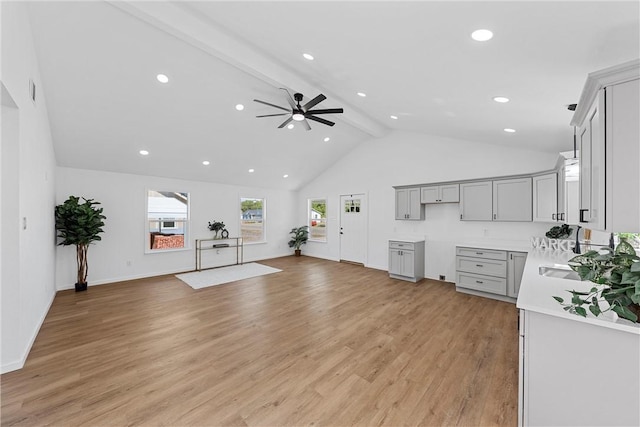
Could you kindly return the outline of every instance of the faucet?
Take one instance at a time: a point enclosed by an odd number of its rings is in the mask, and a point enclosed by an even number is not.
[[[580,230],[582,227],[578,225],[577,224],[576,235],[576,242],[573,251],[576,254],[581,254],[580,244],[579,239],[579,234]]]

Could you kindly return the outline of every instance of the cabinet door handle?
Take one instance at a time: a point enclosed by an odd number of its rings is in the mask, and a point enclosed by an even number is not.
[[[483,284],[483,281],[476,280],[476,283],[479,284]]]
[[[556,220],[556,214],[552,214],[552,220]]]
[[[476,264],[476,267],[482,267],[484,266],[480,264]]]
[[[583,223],[587,223],[589,222],[584,219],[584,213],[590,211],[587,209],[580,209],[579,212],[579,222]]]
[[[477,256],[478,255],[483,255],[483,252],[475,252]]]
[[[495,214],[493,214],[493,218],[494,220],[497,219],[497,215]]]
[[[463,218],[463,216],[461,213],[460,215],[460,220],[464,219]]]

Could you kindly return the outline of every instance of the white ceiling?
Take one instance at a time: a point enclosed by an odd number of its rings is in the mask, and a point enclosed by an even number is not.
[[[63,166],[163,176],[241,185],[294,189],[304,185],[360,143],[399,130],[554,152],[572,149],[571,115],[565,105],[577,102],[587,73],[640,57],[640,1],[497,2],[301,1],[215,2],[48,2],[28,3],[58,163]],[[283,118],[254,118],[279,111],[251,101],[256,98],[286,107],[282,86],[305,94],[305,101],[322,92],[329,98],[316,108],[344,107],[344,115],[323,116],[337,122],[333,128],[311,121],[312,131],[277,129]],[[495,38],[483,44],[472,40],[469,33],[479,28],[492,29]],[[159,72],[168,75],[171,81],[164,86],[154,78]],[[500,105],[491,99],[500,94],[512,100]],[[303,51],[315,56],[314,62],[303,59]],[[233,107],[240,102],[247,108],[240,113]],[[146,158],[137,154],[141,148],[151,152]],[[518,130],[512,135],[502,131],[507,127]],[[364,99],[356,95],[359,90],[368,94]]]

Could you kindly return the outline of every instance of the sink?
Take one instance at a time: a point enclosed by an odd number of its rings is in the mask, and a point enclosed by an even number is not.
[[[560,264],[555,264],[551,265],[543,265],[539,266],[539,275],[547,277],[559,278],[563,279],[576,280],[580,281],[581,279],[577,272],[573,271],[568,265]]]

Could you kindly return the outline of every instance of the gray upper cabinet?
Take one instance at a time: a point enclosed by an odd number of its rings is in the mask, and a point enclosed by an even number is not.
[[[460,184],[460,219],[472,221],[491,221],[493,211],[492,204],[493,190],[492,181],[480,181]]]
[[[493,220],[498,221],[532,221],[532,177],[493,181]]]
[[[460,190],[459,184],[449,184],[443,185],[421,187],[421,203],[425,204],[446,203],[455,203],[459,202],[460,198],[459,194]]]
[[[533,222],[556,222],[558,219],[558,179],[556,172],[533,177]]]
[[[579,221],[587,228],[612,232],[640,232],[640,146],[639,142],[640,138],[640,59],[632,61],[589,74],[571,124],[577,128],[577,138],[580,151],[579,204]]]
[[[396,189],[396,209],[395,220],[424,220],[424,207],[421,203],[420,198],[420,190],[419,186],[414,188],[410,188]]]

